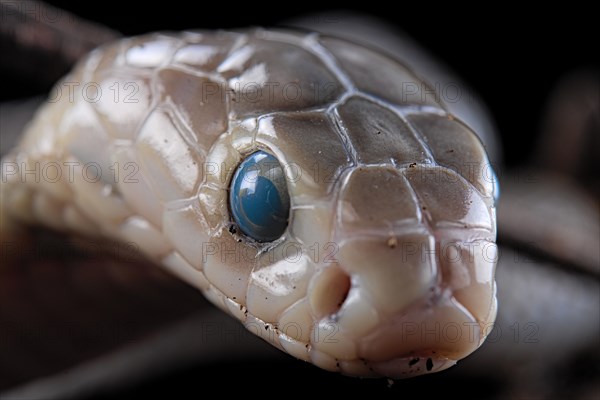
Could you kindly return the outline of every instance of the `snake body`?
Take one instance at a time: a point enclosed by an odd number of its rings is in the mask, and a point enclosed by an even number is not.
[[[407,377],[445,369],[480,347],[496,316],[495,260],[496,221],[494,199],[497,194],[485,149],[476,133],[453,112],[436,87],[396,59],[370,48],[332,37],[287,31],[258,30],[243,32],[187,32],[179,34],[154,34],[126,39],[94,50],[57,84],[14,150],[2,162],[3,239],[17,223],[34,223],[81,234],[107,237],[130,244],[157,263],[200,289],[209,300],[241,321],[250,330],[289,354],[325,369],[357,376]],[[258,149],[274,155],[284,167],[290,199],[289,226],[278,240],[266,243],[252,241],[238,231],[228,208],[231,179],[240,162]]]

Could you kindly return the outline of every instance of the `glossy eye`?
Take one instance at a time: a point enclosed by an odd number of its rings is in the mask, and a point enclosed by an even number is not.
[[[269,242],[277,239],[285,232],[288,222],[290,203],[284,171],[278,160],[273,156],[263,151],[257,151],[246,158],[238,167],[231,182],[229,197],[229,204],[233,219],[243,233],[247,236],[259,242]]]
[[[490,168],[492,177],[491,177],[493,184],[493,195],[495,204],[497,204],[500,196],[500,189],[499,180],[497,175],[494,170]]]

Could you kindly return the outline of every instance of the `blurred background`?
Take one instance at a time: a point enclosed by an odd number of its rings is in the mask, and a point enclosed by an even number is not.
[[[504,157],[498,172],[503,189],[498,215],[501,258],[498,269],[500,308],[512,313],[499,315],[499,328],[480,351],[446,372],[405,381],[361,380],[329,373],[290,358],[244,332],[242,327],[207,304],[202,295],[133,255],[123,262],[124,250],[108,244],[86,251],[66,237],[39,231],[37,248],[3,256],[0,271],[0,396],[31,398],[112,398],[135,395],[204,396],[210,386],[228,395],[242,391],[251,395],[321,394],[366,394],[379,397],[454,395],[482,398],[599,398],[600,357],[599,340],[599,214],[600,138],[599,67],[594,12],[567,4],[539,15],[502,4],[467,12],[450,3],[441,6],[420,2],[395,4],[396,11],[368,2],[345,11],[368,15],[406,33],[458,75],[481,96],[499,130]],[[0,126],[2,154],[38,102],[82,54],[106,40],[158,30],[211,29],[277,25],[299,16],[327,12],[328,18],[308,17],[321,24],[334,24],[344,20],[339,7],[312,6],[304,2],[270,8],[250,1],[237,5],[223,1],[211,5],[211,10],[192,11],[185,1],[171,1],[152,6],[126,7],[123,2],[1,1],[0,20]]]

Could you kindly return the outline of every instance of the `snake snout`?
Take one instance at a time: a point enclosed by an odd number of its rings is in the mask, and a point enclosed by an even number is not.
[[[314,326],[311,341],[314,360],[321,360],[323,368],[328,366],[323,360],[335,360],[342,370],[352,375],[358,360],[373,374],[394,377],[404,377],[442,370],[451,366],[472,352],[481,344],[486,330],[482,323],[493,318],[489,310],[496,307],[492,291],[482,291],[483,285],[490,286],[491,281],[483,275],[493,276],[489,261],[477,255],[478,246],[461,242],[437,241],[432,235],[416,230],[411,234],[396,236],[361,236],[343,241],[340,245],[336,264],[324,269],[311,287],[311,306],[319,320]],[[487,315],[482,314],[485,307]]]

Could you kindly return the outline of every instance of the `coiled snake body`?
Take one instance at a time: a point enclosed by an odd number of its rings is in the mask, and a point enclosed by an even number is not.
[[[243,322],[247,328],[289,354],[323,368],[357,376],[405,377],[443,370],[480,347],[496,316],[494,272],[496,260],[496,222],[494,201],[497,191],[484,147],[472,128],[477,122],[444,99],[438,86],[397,59],[342,39],[294,32],[258,30],[240,33],[210,33],[154,34],[125,40],[95,50],[55,87],[47,104],[40,109],[17,148],[3,160],[2,189],[3,235],[22,221],[89,235],[101,235],[131,244],[153,260],[202,290],[209,300]],[[231,215],[232,178],[240,163],[259,150],[279,160],[289,194],[289,214],[283,235],[272,241],[254,240]]]

